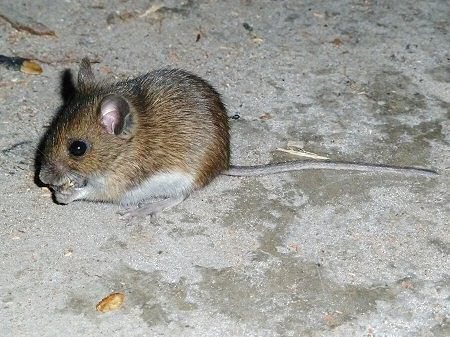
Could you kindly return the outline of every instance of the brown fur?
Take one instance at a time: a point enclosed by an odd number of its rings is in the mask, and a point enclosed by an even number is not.
[[[106,201],[120,201],[122,195],[130,189],[137,186],[154,173],[176,170],[188,173],[194,177],[194,188],[201,188],[229,166],[229,131],[227,114],[219,95],[207,82],[196,76],[182,70],[168,69],[157,70],[137,78],[113,84],[96,83],[88,62],[84,59],[80,69],[78,90],[75,96],[54,122],[54,126],[49,130],[43,151],[43,175],[46,179],[56,181],[58,176],[62,177],[69,172],[76,172],[85,177],[100,176],[106,179],[109,189],[96,199]],[[116,94],[126,99],[131,107],[133,119],[133,130],[129,136],[120,137],[106,133],[100,122],[99,112],[102,99],[111,94]],[[73,139],[84,139],[91,144],[90,152],[80,158],[75,158],[68,153],[68,146]]]

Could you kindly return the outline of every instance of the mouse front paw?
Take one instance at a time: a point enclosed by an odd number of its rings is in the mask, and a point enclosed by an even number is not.
[[[86,195],[86,189],[84,188],[58,188],[52,187],[52,188],[54,195],[54,200],[59,204],[64,204],[62,205],[68,204],[76,200],[78,200],[83,199]]]

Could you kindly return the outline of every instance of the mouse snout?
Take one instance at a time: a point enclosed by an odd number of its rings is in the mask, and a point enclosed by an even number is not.
[[[39,175],[39,179],[43,184],[48,185],[53,185],[55,180],[55,176],[48,167],[42,167],[40,170]]]
[[[42,183],[48,185],[56,185],[54,186],[63,185],[64,183],[64,177],[65,175],[63,174],[62,165],[61,165],[57,163],[53,164],[46,164],[42,165],[42,166],[39,173],[39,178]]]
[[[79,173],[65,167],[60,164],[50,164],[46,165],[43,165],[39,173],[39,178],[42,183],[46,185],[55,190],[61,189],[84,188],[87,184],[87,178]]]

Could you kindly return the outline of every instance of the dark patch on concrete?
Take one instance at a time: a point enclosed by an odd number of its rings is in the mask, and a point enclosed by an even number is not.
[[[445,83],[450,83],[450,64],[445,64],[447,65],[441,65],[437,67],[431,69],[426,72],[435,80],[435,81]]]
[[[426,165],[429,154],[433,141],[438,141],[446,143],[441,121],[438,120],[422,122],[416,125],[406,125],[397,120],[391,119],[386,123],[380,127],[387,136],[383,141],[384,144],[392,144],[391,148],[387,148],[381,144],[374,144],[373,153],[378,155],[382,154],[386,157],[394,157],[396,161],[396,165]],[[382,161],[384,158],[380,158]]]
[[[196,309],[197,305],[187,300],[188,286],[184,277],[175,283],[169,283],[164,280],[159,271],[149,273],[133,269],[127,266],[122,266],[119,272],[109,277],[111,285],[107,285],[113,289],[124,289],[126,296],[127,306],[132,307],[139,307],[143,309],[142,318],[148,326],[152,326],[160,324],[165,324],[171,321],[169,317],[170,315],[179,311],[190,311]]]
[[[192,229],[186,229],[182,227],[176,227],[172,229],[171,229],[168,234],[169,236],[175,239],[182,238],[197,236],[204,235],[208,229],[207,227],[200,227]]]
[[[128,248],[128,244],[125,242],[120,240],[115,236],[110,236],[99,248],[99,250],[104,252],[113,251],[117,251],[118,249],[125,250]]]
[[[299,14],[295,13],[292,14],[288,14],[290,15],[286,16],[285,21],[288,22],[292,23],[293,22],[302,17]]]
[[[240,185],[240,191],[237,195],[232,191],[223,193],[230,195],[235,199],[233,211],[222,218],[222,225],[227,226],[242,226],[236,222],[236,214],[245,219],[250,219],[259,224],[260,229],[265,229],[264,223],[276,223],[280,227],[286,227],[294,223],[298,223],[304,209],[308,207],[325,206],[333,206],[335,214],[345,214],[349,212],[351,204],[371,203],[372,198],[369,192],[373,189],[381,186],[380,179],[391,186],[404,186],[408,180],[399,179],[399,175],[375,173],[367,173],[347,171],[313,170],[304,170],[304,171],[285,173],[279,175],[273,179],[281,180],[281,183],[269,190],[264,187],[258,177],[249,177]],[[289,181],[284,181],[283,177],[290,175]],[[278,196],[269,200],[270,194]]]
[[[444,241],[438,238],[434,238],[427,241],[433,246],[440,252],[445,255],[446,255],[450,256],[450,243]]]
[[[410,78],[395,71],[385,71],[375,76],[374,80],[367,89],[367,94],[374,102],[373,110],[383,115],[415,114],[427,108],[426,100],[425,96],[418,92],[416,87],[412,82]]]
[[[450,102],[446,102],[442,100],[435,98],[439,103],[439,106],[446,111],[446,118],[449,119],[450,119]]]
[[[315,102],[321,106],[322,108],[331,110],[335,109],[341,105],[342,101],[340,96],[341,94],[337,90],[337,88],[324,87],[316,91],[315,100]]]
[[[94,299],[96,298],[88,298],[84,292],[84,294],[80,293],[72,293],[69,297],[68,301],[66,303],[66,307],[57,311],[64,314],[70,311],[77,315],[84,315],[92,320],[96,320],[98,312],[96,310],[96,304],[103,298]]]
[[[289,124],[297,124],[299,121],[299,115],[305,115],[308,113],[308,109],[314,105],[310,104],[298,102],[290,102],[281,108],[277,108],[273,107],[270,114],[281,119],[281,118]],[[283,134],[279,134],[280,138],[283,138],[287,135]]]
[[[326,278],[323,269],[316,264],[302,262],[291,256],[281,256],[276,260],[259,262],[255,261],[243,270],[235,268],[217,269],[202,269],[203,280],[200,284],[196,297],[213,309],[213,312],[222,314],[247,325],[275,331],[281,336],[295,335],[299,336],[309,331],[326,330],[336,327],[367,313],[376,310],[376,301],[393,301],[396,295],[388,288],[383,286],[367,288],[349,285],[343,287]],[[322,322],[319,327],[316,322]]]
[[[276,82],[275,80],[270,79],[266,82],[271,86],[276,89],[277,95],[280,95],[284,93],[286,89]]]
[[[158,303],[152,303],[151,301],[148,303],[146,303],[142,305],[142,309],[143,311],[141,317],[146,321],[149,326],[157,325],[163,323],[169,323],[170,321],[168,312],[164,309],[162,305]]]
[[[315,170],[304,170],[306,171],[289,173],[295,177],[295,181],[286,186],[292,189],[301,191],[307,199],[307,203],[306,207],[313,206],[333,206],[337,215],[348,212],[349,208],[349,204],[358,204],[370,202],[372,199],[369,193],[372,188],[381,187],[380,180],[382,177],[384,183],[388,183],[392,186],[403,185],[396,175],[384,175],[380,173],[369,173],[349,171]]]
[[[11,292],[6,292],[8,293],[3,294],[1,298],[2,302],[2,303],[7,304],[14,301],[14,297]]]
[[[234,204],[233,211],[223,217],[222,222],[224,226],[241,226],[236,222],[237,217],[245,219],[254,219],[258,221],[270,220],[274,221],[275,217],[271,211],[267,206],[267,194],[268,192],[260,182],[256,180],[246,180],[240,187],[241,191],[238,195]],[[274,207],[276,207],[280,203],[276,201],[270,204]],[[234,191],[228,191],[223,194],[234,194]]]
[[[274,256],[279,256],[278,248],[284,246],[283,242],[286,232],[289,227],[284,225],[279,225],[273,229],[269,229],[265,230],[263,235],[258,240],[260,245],[258,250],[256,252],[257,260],[261,261],[265,261],[269,259]]]
[[[183,212],[182,216],[179,221],[182,223],[196,224],[201,223],[201,218],[192,214]]]
[[[430,329],[431,336],[436,337],[446,337],[450,336],[450,320],[448,319],[443,319],[445,320],[441,323],[437,324]]]
[[[141,316],[148,326],[153,326],[161,324],[166,324],[170,322],[170,315],[182,311],[182,312],[195,310],[197,305],[188,301],[187,298],[188,287],[184,278],[174,283],[169,283],[164,280],[159,272],[152,272],[148,273],[133,269],[127,266],[121,266],[118,271],[109,275],[102,275],[102,281],[105,285],[102,289],[110,289],[110,292],[119,291],[125,293],[125,300],[123,309],[137,307],[142,309]],[[109,292],[98,295],[98,298],[88,298],[84,291],[70,296],[65,308],[59,311],[66,314],[68,310],[76,314],[82,314],[94,321],[99,319],[95,306],[103,297],[108,295]]]
[[[295,188],[301,188],[307,197],[309,206],[334,206],[336,213],[347,212],[349,202],[356,204],[363,202],[370,202],[371,198],[368,193],[371,188],[379,186],[379,175],[367,173],[353,172],[347,172],[343,171],[337,172],[323,170],[321,171],[307,171],[299,173],[295,173],[298,177],[298,182],[291,185]]]
[[[325,142],[325,136],[321,135],[316,132],[305,129],[300,129],[296,126],[287,126],[287,133],[288,139],[300,140],[304,143],[306,148],[311,152],[317,151],[318,152],[323,151],[323,145]]]
[[[270,190],[266,189],[262,183],[258,179],[258,177],[248,177],[240,186],[240,192],[237,197],[233,194],[235,200],[233,211],[223,217],[222,222],[223,226],[241,226],[240,222],[235,222],[238,214],[239,218],[248,219],[252,219],[257,222],[262,226],[265,223],[276,223],[280,225],[287,225],[292,222],[295,217],[306,202],[306,199],[303,198],[301,189],[296,190],[292,188],[290,183],[281,184]],[[269,199],[269,193],[278,197]],[[233,191],[224,193],[234,193]]]
[[[442,132],[442,125],[440,121],[428,121],[426,122],[422,122],[418,124],[413,126],[409,126],[398,124],[393,123],[384,127],[385,131],[389,135],[391,140],[395,141],[400,139],[405,136],[411,136],[413,141],[421,143],[420,145],[427,145],[429,141],[441,141],[445,138]]]

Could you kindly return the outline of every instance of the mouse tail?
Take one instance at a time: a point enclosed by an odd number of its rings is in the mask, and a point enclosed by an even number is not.
[[[329,170],[358,171],[362,172],[379,173],[390,173],[414,175],[434,176],[438,174],[435,170],[417,167],[399,166],[395,166],[380,164],[357,163],[351,162],[338,162],[302,160],[295,161],[278,163],[273,163],[265,165],[245,166],[236,166],[232,165],[228,170],[222,172],[223,175],[232,176],[256,176],[276,174],[286,172],[306,170],[318,170],[320,169]]]

